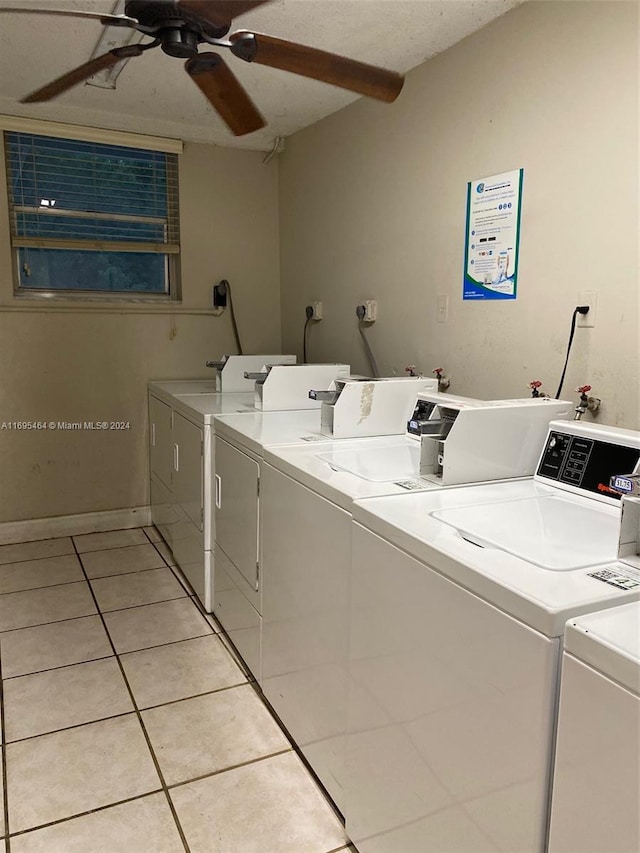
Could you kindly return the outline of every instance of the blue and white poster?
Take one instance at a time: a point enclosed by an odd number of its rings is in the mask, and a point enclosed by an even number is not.
[[[518,263],[522,192],[524,170],[520,169],[473,181],[468,184],[465,246],[465,264],[463,288],[463,300],[515,299],[517,291]]]

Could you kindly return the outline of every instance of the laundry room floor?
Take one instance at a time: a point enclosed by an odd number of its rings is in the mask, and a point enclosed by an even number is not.
[[[0,546],[0,640],[2,751],[0,853],[322,853],[351,852],[341,823],[233,656],[213,618],[202,613],[172,563],[171,554],[151,527]]]

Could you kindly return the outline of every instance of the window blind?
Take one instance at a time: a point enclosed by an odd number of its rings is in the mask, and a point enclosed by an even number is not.
[[[29,248],[172,254],[179,253],[178,158],[173,153],[5,130],[5,151],[9,198],[11,241],[14,248]]]

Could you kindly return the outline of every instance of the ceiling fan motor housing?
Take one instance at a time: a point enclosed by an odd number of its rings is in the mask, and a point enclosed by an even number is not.
[[[125,14],[134,18],[145,27],[153,29],[155,35],[160,41],[162,50],[170,56],[187,59],[198,54],[198,45],[204,40],[200,37],[202,33],[212,38],[222,38],[228,31],[229,27],[224,28],[216,27],[202,19],[192,17],[181,9],[176,8],[173,0],[129,0],[125,5]]]

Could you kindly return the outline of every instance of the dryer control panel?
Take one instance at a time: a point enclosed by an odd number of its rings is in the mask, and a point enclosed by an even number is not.
[[[640,449],[587,437],[551,430],[539,463],[537,475],[553,481],[558,484],[564,484],[581,490],[614,498],[620,500],[620,494],[610,487],[610,477],[623,472],[631,472],[636,469],[640,455]]]

